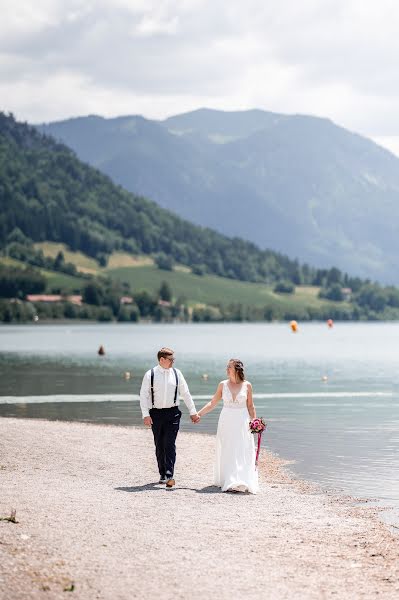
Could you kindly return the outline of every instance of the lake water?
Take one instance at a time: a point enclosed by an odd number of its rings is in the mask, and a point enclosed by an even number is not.
[[[198,409],[205,404],[215,391],[218,382],[225,377],[225,364],[230,357],[239,357],[245,362],[247,377],[253,384],[258,415],[267,418],[268,428],[263,444],[281,457],[295,461],[289,468],[299,476],[321,484],[327,488],[367,498],[378,499],[380,505],[394,507],[382,516],[388,522],[399,526],[399,323],[337,323],[331,330],[324,324],[302,324],[295,335],[286,324],[103,324],[0,326],[0,416],[35,417],[130,425],[141,423],[138,395],[144,371],[154,365],[157,349],[165,344],[175,349],[178,367],[184,372]],[[219,408],[205,417],[198,426],[193,426],[186,415],[182,422],[182,429],[215,433],[219,413]],[[101,343],[105,348],[106,355],[100,358],[96,352]],[[131,374],[130,380],[123,377],[127,371]]]

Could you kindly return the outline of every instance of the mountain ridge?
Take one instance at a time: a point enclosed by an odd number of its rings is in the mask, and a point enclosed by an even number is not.
[[[243,237],[264,248],[270,248],[319,267],[337,266],[350,273],[388,283],[399,283],[399,270],[395,262],[399,249],[394,223],[399,216],[399,158],[365,137],[334,124],[331,120],[307,115],[283,115],[260,110],[231,112],[199,109],[159,121],[153,121],[140,116],[127,116],[110,119],[81,117],[73,128],[68,120],[39,127],[41,131],[52,134],[72,148],[79,157],[100,169],[125,188],[153,199],[160,205],[202,226],[215,228],[223,234]]]

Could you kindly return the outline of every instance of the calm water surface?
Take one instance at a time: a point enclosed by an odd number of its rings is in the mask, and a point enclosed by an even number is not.
[[[130,425],[141,423],[138,396],[142,377],[146,369],[153,366],[157,349],[164,344],[176,350],[177,366],[184,372],[198,409],[206,403],[225,374],[226,361],[231,357],[239,357],[245,362],[247,377],[253,384],[258,415],[266,417],[269,425],[263,444],[282,457],[296,461],[290,467],[297,475],[319,483],[328,488],[359,496],[378,499],[381,505],[394,508],[384,514],[385,520],[399,525],[399,324],[337,324],[330,330],[323,324],[303,324],[296,335],[284,324],[146,325],[105,324],[4,326],[0,327],[0,416],[37,417]],[[215,432],[219,409],[204,418],[194,431]],[[194,427],[185,416],[181,428],[192,431]],[[100,344],[104,345],[107,354],[100,358],[96,352]],[[125,372],[132,374],[129,380],[124,379]]]

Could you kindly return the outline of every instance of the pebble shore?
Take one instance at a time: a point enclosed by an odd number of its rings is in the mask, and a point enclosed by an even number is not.
[[[179,599],[224,600],[237,598],[281,600],[399,598],[399,539],[378,518],[377,509],[348,498],[326,493],[314,486],[291,477],[280,459],[262,450],[260,465],[260,493],[256,495],[224,493],[212,486],[213,436],[194,433],[179,433],[175,489],[158,484],[151,430],[142,428],[1,418],[0,426],[0,599],[8,600],[77,598],[83,600]],[[16,523],[8,520],[14,508]]]

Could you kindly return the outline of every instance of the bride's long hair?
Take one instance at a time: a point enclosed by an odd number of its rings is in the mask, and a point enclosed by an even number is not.
[[[229,360],[229,363],[232,363],[234,367],[236,376],[242,383],[245,379],[244,366],[242,361],[239,359],[233,358]]]

